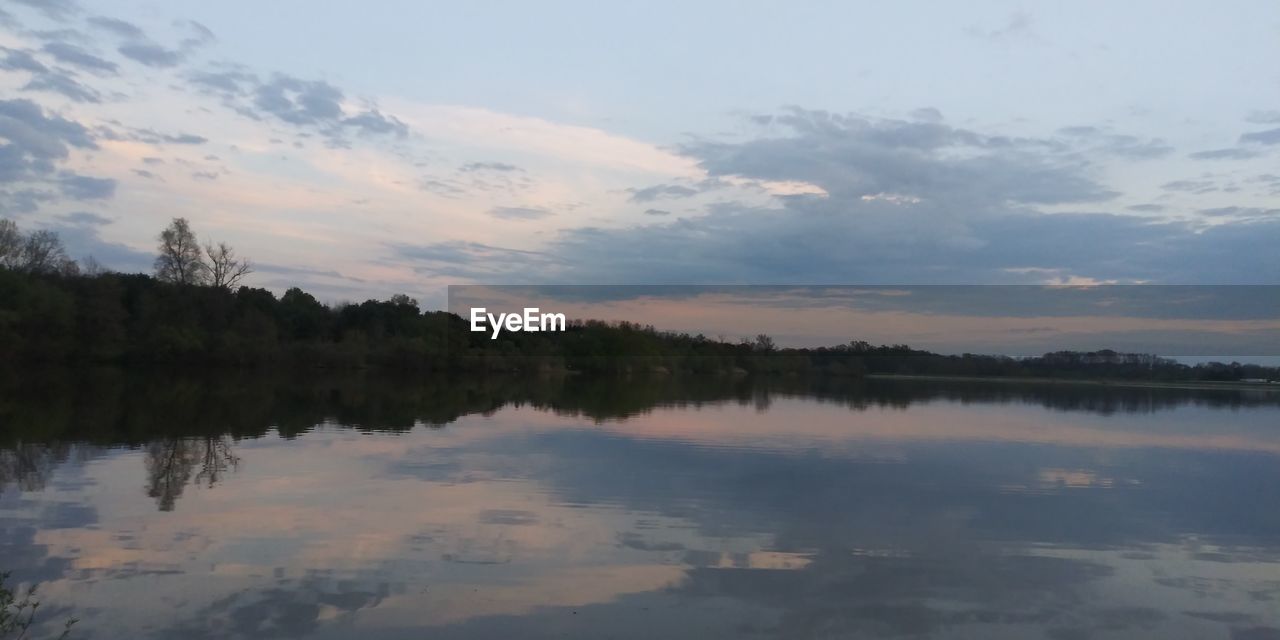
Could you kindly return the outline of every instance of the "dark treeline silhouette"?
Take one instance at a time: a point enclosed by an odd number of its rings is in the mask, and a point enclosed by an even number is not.
[[[415,370],[566,370],[596,372],[656,371],[661,372],[817,373],[840,375],[887,374],[1140,379],[1174,381],[1226,381],[1255,378],[1280,379],[1278,368],[1236,363],[1189,366],[1153,356],[1100,351],[1091,353],[1063,352],[1025,359],[978,355],[944,356],[900,345],[876,346],[857,341],[828,348],[800,349],[776,348],[767,337],[734,343],[628,323],[572,322],[565,333],[505,332],[496,340],[470,330],[466,320],[444,311],[423,311],[406,296],[329,307],[296,287],[279,297],[266,289],[166,282],[144,274],[31,272],[0,268],[0,361],[9,363],[276,366],[345,369],[376,367]]]
[[[861,375],[880,374],[1137,379],[1171,381],[1229,381],[1245,379],[1280,379],[1280,368],[1236,363],[1189,366],[1144,354],[1059,352],[1028,359],[978,355],[946,356],[899,345],[875,346],[859,340],[828,348],[800,349],[778,348],[767,335],[734,343],[623,322],[575,321],[562,333],[505,332],[495,341],[485,332],[471,332],[465,319],[444,311],[422,311],[409,296],[329,306],[296,287],[278,297],[268,290],[238,285],[252,267],[224,243],[200,245],[187,220],[178,218],[159,234],[154,275],[109,273],[92,262],[83,268],[68,260],[57,235],[42,231],[23,236],[10,221],[0,226],[0,361],[13,364],[144,364],[190,366],[274,366],[340,369],[375,367],[431,371],[510,371],[661,372]]]

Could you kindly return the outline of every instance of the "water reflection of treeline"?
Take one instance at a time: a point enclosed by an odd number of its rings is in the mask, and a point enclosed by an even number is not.
[[[506,406],[524,406],[598,421],[623,419],[661,407],[690,407],[728,402],[765,411],[776,399],[797,398],[843,406],[855,411],[877,408],[904,409],[916,403],[1029,404],[1054,410],[1098,413],[1146,413],[1186,406],[1225,408],[1280,406],[1280,396],[1239,391],[966,381],[860,379],[831,377],[657,376],[614,377],[602,376],[393,376],[371,372],[298,376],[246,372],[216,375],[128,373],[118,369],[34,370],[19,378],[0,380],[0,487],[13,486],[25,491],[43,489],[55,469],[70,461],[84,461],[101,455],[106,448],[123,446],[142,450],[146,456],[147,492],[161,510],[172,510],[188,485],[212,486],[237,467],[236,442],[274,432],[286,438],[296,437],[324,424],[369,431],[406,431],[416,427],[437,428],[470,414],[487,414]]]
[[[229,436],[238,438],[262,436],[272,429],[287,439],[327,423],[363,430],[392,431],[449,424],[464,415],[489,413],[505,406],[525,406],[598,420],[621,419],[659,407],[731,402],[765,409],[779,397],[804,397],[857,410],[880,407],[904,408],[921,402],[1014,403],[1037,405],[1053,410],[1090,412],[1099,414],[1149,412],[1189,405],[1222,408],[1280,405],[1280,394],[1243,390],[988,382],[984,381],[855,379],[826,376],[596,376],[574,375],[522,376],[405,376],[373,372],[290,375],[282,373],[224,372],[216,374],[128,373],[118,369],[31,370],[23,376],[0,381],[0,447],[16,441],[63,442],[140,446],[159,437]]]

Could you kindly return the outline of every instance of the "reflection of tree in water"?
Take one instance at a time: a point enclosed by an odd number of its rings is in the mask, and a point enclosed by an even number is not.
[[[230,436],[206,436],[201,438],[163,438],[150,442],[146,449],[146,465],[148,476],[147,495],[156,499],[160,511],[172,511],[187,484],[193,479],[197,485],[212,487],[222,478],[226,471],[236,469],[240,459],[232,452]]]
[[[19,442],[0,450],[0,490],[14,482],[20,491],[39,491],[44,489],[56,468],[70,458],[76,447],[67,443],[42,444],[38,443]]]

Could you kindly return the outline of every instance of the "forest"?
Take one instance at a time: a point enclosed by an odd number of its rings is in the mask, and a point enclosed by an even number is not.
[[[767,334],[736,342],[661,330],[645,325],[574,319],[563,333],[505,333],[497,340],[469,331],[467,320],[445,311],[422,310],[409,296],[328,306],[295,286],[279,296],[268,290],[238,284],[253,266],[224,243],[200,245],[186,220],[178,218],[160,234],[155,275],[114,273],[92,263],[81,265],[69,260],[56,235],[45,231],[23,235],[11,221],[0,220],[0,360],[11,367],[39,365],[98,365],[347,369],[381,368],[421,371],[485,371],[629,373],[808,374],[851,376],[882,374],[1213,381],[1280,379],[1280,368],[1238,363],[1185,364],[1148,354],[1130,354],[1111,351],[1057,352],[1031,358],[984,355],[942,355],[901,345],[874,345],[858,340],[822,348],[778,348]]]

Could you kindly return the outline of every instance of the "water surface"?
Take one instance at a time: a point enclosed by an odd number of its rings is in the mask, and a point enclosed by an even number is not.
[[[246,375],[199,379],[86,372],[37,376],[8,384],[0,398],[0,565],[20,581],[41,583],[44,619],[78,616],[75,638],[866,638],[1279,638],[1280,630],[1280,397],[1264,393],[985,383],[707,379],[609,380],[399,379]]]

